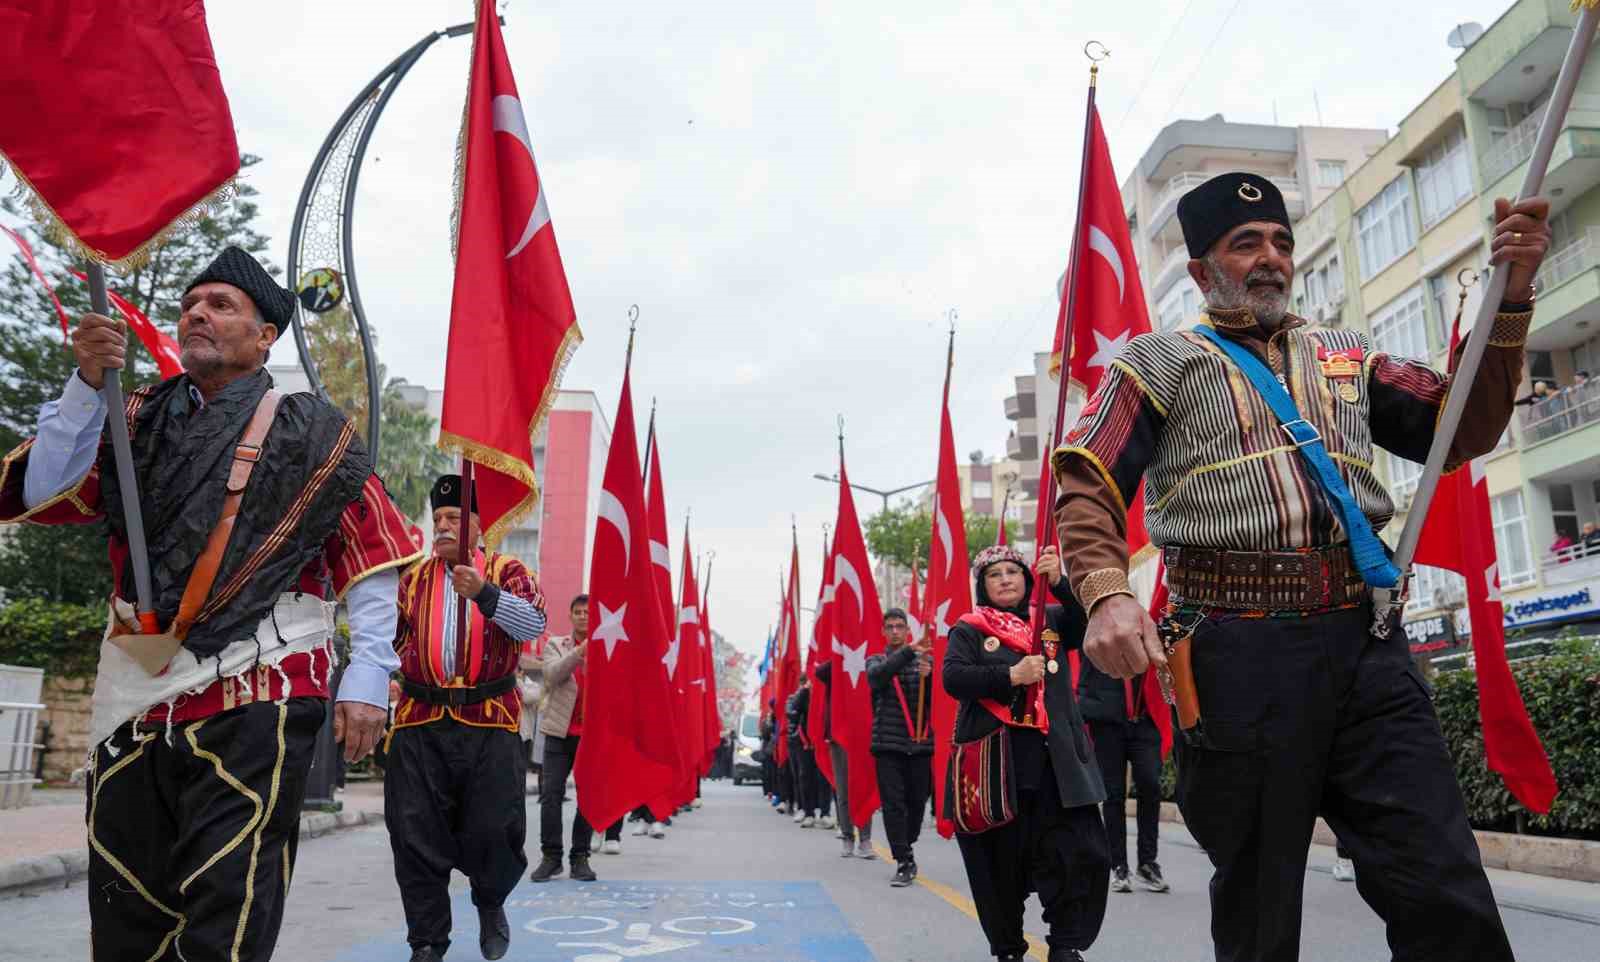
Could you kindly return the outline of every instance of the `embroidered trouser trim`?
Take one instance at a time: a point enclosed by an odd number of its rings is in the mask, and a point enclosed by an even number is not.
[[[298,837],[299,818],[316,735],[326,714],[324,699],[298,698],[282,703],[256,703],[172,728],[170,743],[161,729],[137,733],[127,724],[97,748],[87,788],[91,938],[94,962],[161,962],[202,959],[241,962],[269,960],[282,919]]]

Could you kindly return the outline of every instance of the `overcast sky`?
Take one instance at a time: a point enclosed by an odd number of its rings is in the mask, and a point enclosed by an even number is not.
[[[510,0],[505,34],[585,340],[564,380],[615,407],[630,303],[642,307],[634,375],[640,422],[657,396],[667,495],[675,533],[692,507],[695,548],[718,551],[712,605],[715,626],[743,649],[757,651],[775,614],[779,567],[788,560],[790,514],[798,517],[806,604],[816,595],[821,529],[835,514],[835,490],[810,476],[836,468],[835,414],[844,413],[852,478],[885,489],[933,477],[947,308],[960,311],[952,410],[958,452],[1003,453],[1008,429],[1001,403],[1049,340],[1074,212],[1086,76],[1082,44],[1096,38],[1111,48],[1098,95],[1120,180],[1166,122],[1221,112],[1231,121],[1301,125],[1324,125],[1391,128],[1449,74],[1455,54],[1444,38],[1460,20],[1494,21],[1507,0],[1299,3],[1235,0],[766,2]],[[276,0],[272,5],[211,2],[208,19],[243,149],[265,158],[252,172],[277,263],[284,263],[298,188],[326,131],[366,80],[426,32],[471,18],[472,3]],[[453,155],[464,95],[470,38],[438,42],[406,80],[385,113],[370,150],[356,210],[356,249],[364,300],[390,371],[427,386],[441,386],[451,281],[448,229]]]

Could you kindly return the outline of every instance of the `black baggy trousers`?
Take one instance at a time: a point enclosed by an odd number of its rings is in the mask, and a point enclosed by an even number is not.
[[[324,699],[310,697],[246,705],[200,720],[138,732],[125,724],[96,749],[87,784],[88,884],[92,953],[97,962],[176,962],[180,959],[236,959],[265,962],[271,957],[281,923],[298,840],[299,822],[316,736],[327,713]]]
[[[524,849],[526,830],[525,790],[526,760],[518,734],[510,730],[464,725],[447,715],[436,722],[394,730],[384,785],[385,817],[408,930],[407,941],[414,948],[430,945],[443,954],[449,945],[452,918],[448,886],[452,869],[460,870],[470,881],[473,904],[481,908],[499,907],[518,882],[527,865]]]
[[[897,863],[914,862],[913,848],[919,837],[932,787],[931,758],[927,755],[913,755],[900,752],[879,752],[874,755],[885,832],[893,857]]]
[[[1305,869],[1315,818],[1325,818],[1356,863],[1359,893],[1385,923],[1393,956],[1405,962],[1500,962],[1513,958],[1479,854],[1426,683],[1411,660],[1405,638],[1376,639],[1370,633],[1371,609],[1363,608],[1292,618],[1211,618],[1202,622],[1193,639],[1193,662],[1206,740],[1201,748],[1179,743],[1177,798],[1186,823],[1215,866],[1211,884],[1212,932],[1218,962],[1294,962],[1298,959]]]

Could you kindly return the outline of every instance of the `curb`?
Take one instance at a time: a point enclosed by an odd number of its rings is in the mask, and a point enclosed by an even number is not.
[[[1474,830],[1483,867],[1567,880],[1600,883],[1600,842]],[[1312,843],[1331,847],[1336,844],[1336,838],[1325,822],[1319,818],[1314,829]],[[1161,821],[1182,824],[1184,820],[1175,803],[1162,802]],[[1136,815],[1136,801],[1129,799],[1125,805],[1128,817]]]
[[[83,848],[24,857],[0,863],[0,899],[58,888],[64,888],[86,876],[89,863],[89,851]],[[300,820],[300,840],[316,838],[338,831],[362,826],[385,824],[383,811],[342,811],[337,813],[317,812],[304,813]]]

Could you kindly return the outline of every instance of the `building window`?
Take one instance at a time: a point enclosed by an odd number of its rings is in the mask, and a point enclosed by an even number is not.
[[[1500,565],[1500,580],[1502,588],[1511,588],[1533,583],[1535,574],[1521,490],[1514,490],[1491,498],[1491,513],[1497,552]]]
[[[1451,330],[1459,297],[1452,290],[1453,280],[1444,273],[1428,277],[1427,283],[1428,287],[1429,301],[1434,311],[1438,327],[1440,343],[1448,345],[1451,337]]]
[[[1421,288],[1413,288],[1380,311],[1372,320],[1372,337],[1374,348],[1395,357],[1426,360],[1429,354]]]
[[[1385,450],[1378,449],[1378,457],[1388,481],[1390,493],[1399,508],[1403,511],[1409,505],[1416,490],[1423,471],[1422,465],[1397,456]]]
[[[1411,249],[1415,242],[1415,233],[1410,212],[1410,192],[1407,177],[1403,174],[1393,181],[1376,197],[1357,212],[1356,218],[1358,242],[1363,280],[1369,279]]]
[[[971,495],[973,499],[988,499],[993,497],[992,481],[973,481],[971,488]]]
[[[1452,131],[1439,143],[1429,150],[1417,167],[1416,174],[1420,219],[1424,230],[1434,225],[1459,206],[1473,192],[1466,139],[1462,130],[1458,128]]]
[[[1343,160],[1317,160],[1316,165],[1316,187],[1321,188],[1337,188],[1342,184],[1345,178],[1346,165]]]
[[[1451,570],[1418,564],[1413,567],[1414,578],[1410,587],[1410,598],[1407,606],[1412,612],[1440,608],[1450,608],[1465,603],[1466,579]]]
[[[1563,536],[1575,542],[1579,539],[1580,533],[1576,500],[1573,487],[1569,484],[1553,483],[1548,488],[1553,527],[1558,537]]]

